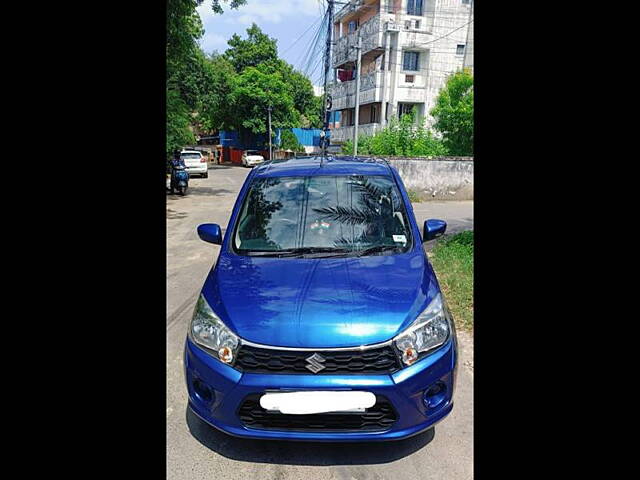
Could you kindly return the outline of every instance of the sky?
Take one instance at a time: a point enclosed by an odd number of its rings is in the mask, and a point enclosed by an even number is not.
[[[245,39],[247,28],[254,22],[267,34],[277,40],[279,56],[299,70],[304,71],[308,58],[306,54],[321,20],[325,8],[323,0],[248,0],[246,5],[231,10],[226,3],[222,3],[225,12],[221,15],[214,14],[211,8],[211,2],[206,0],[197,9],[202,21],[205,33],[199,43],[206,54],[215,51],[222,53],[228,47],[227,42],[235,32]],[[322,66],[320,65],[310,77],[315,86],[321,84]],[[313,58],[313,65],[322,63],[321,55]]]

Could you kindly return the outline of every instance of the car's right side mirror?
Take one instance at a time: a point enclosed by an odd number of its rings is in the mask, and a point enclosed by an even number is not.
[[[423,238],[423,242],[431,240],[441,236],[445,233],[447,225],[445,221],[437,219],[429,219],[424,222]]]

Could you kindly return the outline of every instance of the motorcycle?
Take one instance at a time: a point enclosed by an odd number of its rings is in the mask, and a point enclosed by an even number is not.
[[[172,195],[175,189],[179,195],[183,196],[186,194],[188,187],[189,174],[186,170],[185,165],[174,165],[171,170],[171,176],[167,179],[169,191]]]

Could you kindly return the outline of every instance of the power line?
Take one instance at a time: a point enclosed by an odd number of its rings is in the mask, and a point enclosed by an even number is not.
[[[306,33],[323,17],[318,17],[293,43],[285,50],[281,53],[282,55],[287,52],[294,46],[296,45],[298,41],[306,35]]]
[[[322,21],[316,28],[313,35],[296,61],[296,64],[300,66],[302,71],[307,68],[302,67],[302,62],[306,60],[307,61],[306,65],[310,64],[309,63],[309,59],[312,57],[322,30]],[[320,17],[321,21],[324,17]]]

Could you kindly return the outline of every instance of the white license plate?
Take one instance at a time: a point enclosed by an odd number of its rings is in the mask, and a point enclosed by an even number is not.
[[[301,391],[297,392],[277,392],[264,394],[260,399],[261,408],[271,411],[278,411],[284,414],[308,414],[338,412],[362,412],[374,405],[376,401],[375,395],[371,392],[357,391]]]

